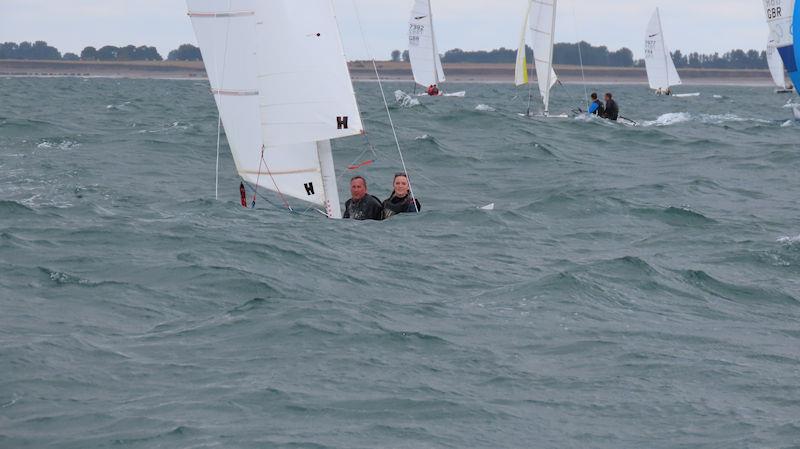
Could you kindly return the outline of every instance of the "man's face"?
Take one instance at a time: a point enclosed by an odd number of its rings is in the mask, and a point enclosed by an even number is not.
[[[351,195],[354,200],[359,200],[363,198],[367,193],[367,189],[365,183],[363,179],[356,179],[351,182],[350,188],[351,190]]]
[[[606,102],[609,102],[607,101],[611,100],[611,96],[607,95],[605,95],[605,98],[604,96]]]

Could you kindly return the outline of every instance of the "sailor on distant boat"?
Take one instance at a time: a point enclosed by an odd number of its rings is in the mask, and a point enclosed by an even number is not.
[[[383,202],[384,216],[385,219],[397,214],[404,213],[416,213],[422,210],[420,202],[415,198],[413,198],[410,192],[410,187],[407,175],[403,172],[395,174],[393,185],[394,189],[390,197]]]
[[[596,92],[591,93],[591,99],[592,101],[589,107],[588,114],[591,115],[596,115],[602,117],[604,113],[605,109],[602,101],[599,100]]]
[[[605,109],[602,117],[613,121],[617,121],[619,114],[619,108],[617,104],[613,99],[611,93],[605,93]]]
[[[352,199],[347,200],[343,217],[357,220],[383,220],[383,207],[379,199],[372,195],[368,194],[366,180],[361,176],[356,176],[351,179],[350,186]]]
[[[438,86],[435,84],[431,85],[430,85],[427,90],[427,94],[430,96],[438,96],[440,92]]]

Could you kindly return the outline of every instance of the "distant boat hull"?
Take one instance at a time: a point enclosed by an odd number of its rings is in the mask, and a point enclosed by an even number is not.
[[[775,89],[774,92],[776,94],[790,94],[794,92],[794,89],[792,88],[789,88],[785,89]]]

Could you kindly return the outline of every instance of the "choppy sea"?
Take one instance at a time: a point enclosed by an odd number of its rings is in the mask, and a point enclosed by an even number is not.
[[[238,206],[238,178],[223,139],[219,200],[214,199],[217,114],[205,81],[4,78],[0,86],[0,448],[22,448],[506,448],[601,449],[640,448],[800,449],[800,130],[782,96],[765,87],[682,87],[681,92],[701,92],[698,98],[657,98],[643,86],[588,86],[588,90],[613,91],[625,116],[641,123],[634,128],[597,120],[524,118],[528,92],[503,85],[448,85],[449,90],[467,90],[466,98],[395,98],[394,91],[413,92],[408,82],[385,86],[401,145],[423,213],[380,222],[332,221],[298,204],[291,213],[266,193],[253,210]],[[372,193],[384,199],[400,163],[376,83],[356,85],[374,156],[363,136],[333,143],[340,176],[365,175]],[[556,88],[552,112],[566,112],[580,105],[584,87],[575,84]],[[347,165],[368,159],[376,162],[351,172]],[[493,212],[477,208],[495,202]]]

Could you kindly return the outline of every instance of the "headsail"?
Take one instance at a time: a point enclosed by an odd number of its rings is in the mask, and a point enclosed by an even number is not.
[[[645,42],[645,62],[650,88],[656,90],[660,89],[665,90],[669,87],[682,84],[669,51],[665,43],[661,22],[659,9],[657,8],[651,18],[646,31]]]
[[[783,62],[776,47],[774,42],[770,41],[767,46],[766,55],[770,72],[774,82],[780,89],[787,89]]]
[[[331,0],[269,0],[187,0],[207,70],[240,175],[245,181],[276,192],[326,207],[329,217],[341,217],[329,139],[359,134],[363,127],[346,63]]]
[[[797,24],[793,24],[793,17],[797,15],[796,8],[800,6],[800,3],[796,4],[794,0],[763,0],[763,5],[765,12],[766,20],[770,30],[769,41],[777,50],[785,68],[795,86],[800,82],[800,73],[798,73],[796,50],[794,45],[793,32],[796,28]]]
[[[524,18],[517,55],[515,70],[515,84],[518,86],[528,84],[529,80],[529,74],[526,51],[527,52],[526,39],[528,28],[529,18],[533,2],[533,0],[529,0],[527,9]]]
[[[553,68],[553,50],[557,0],[533,0],[529,20],[531,31],[533,52],[540,93],[543,99],[545,114],[549,112],[550,89],[557,83],[557,76]]]
[[[445,77],[435,38],[430,0],[415,0],[409,22],[409,54],[413,75],[416,83],[425,87],[445,81]]]

